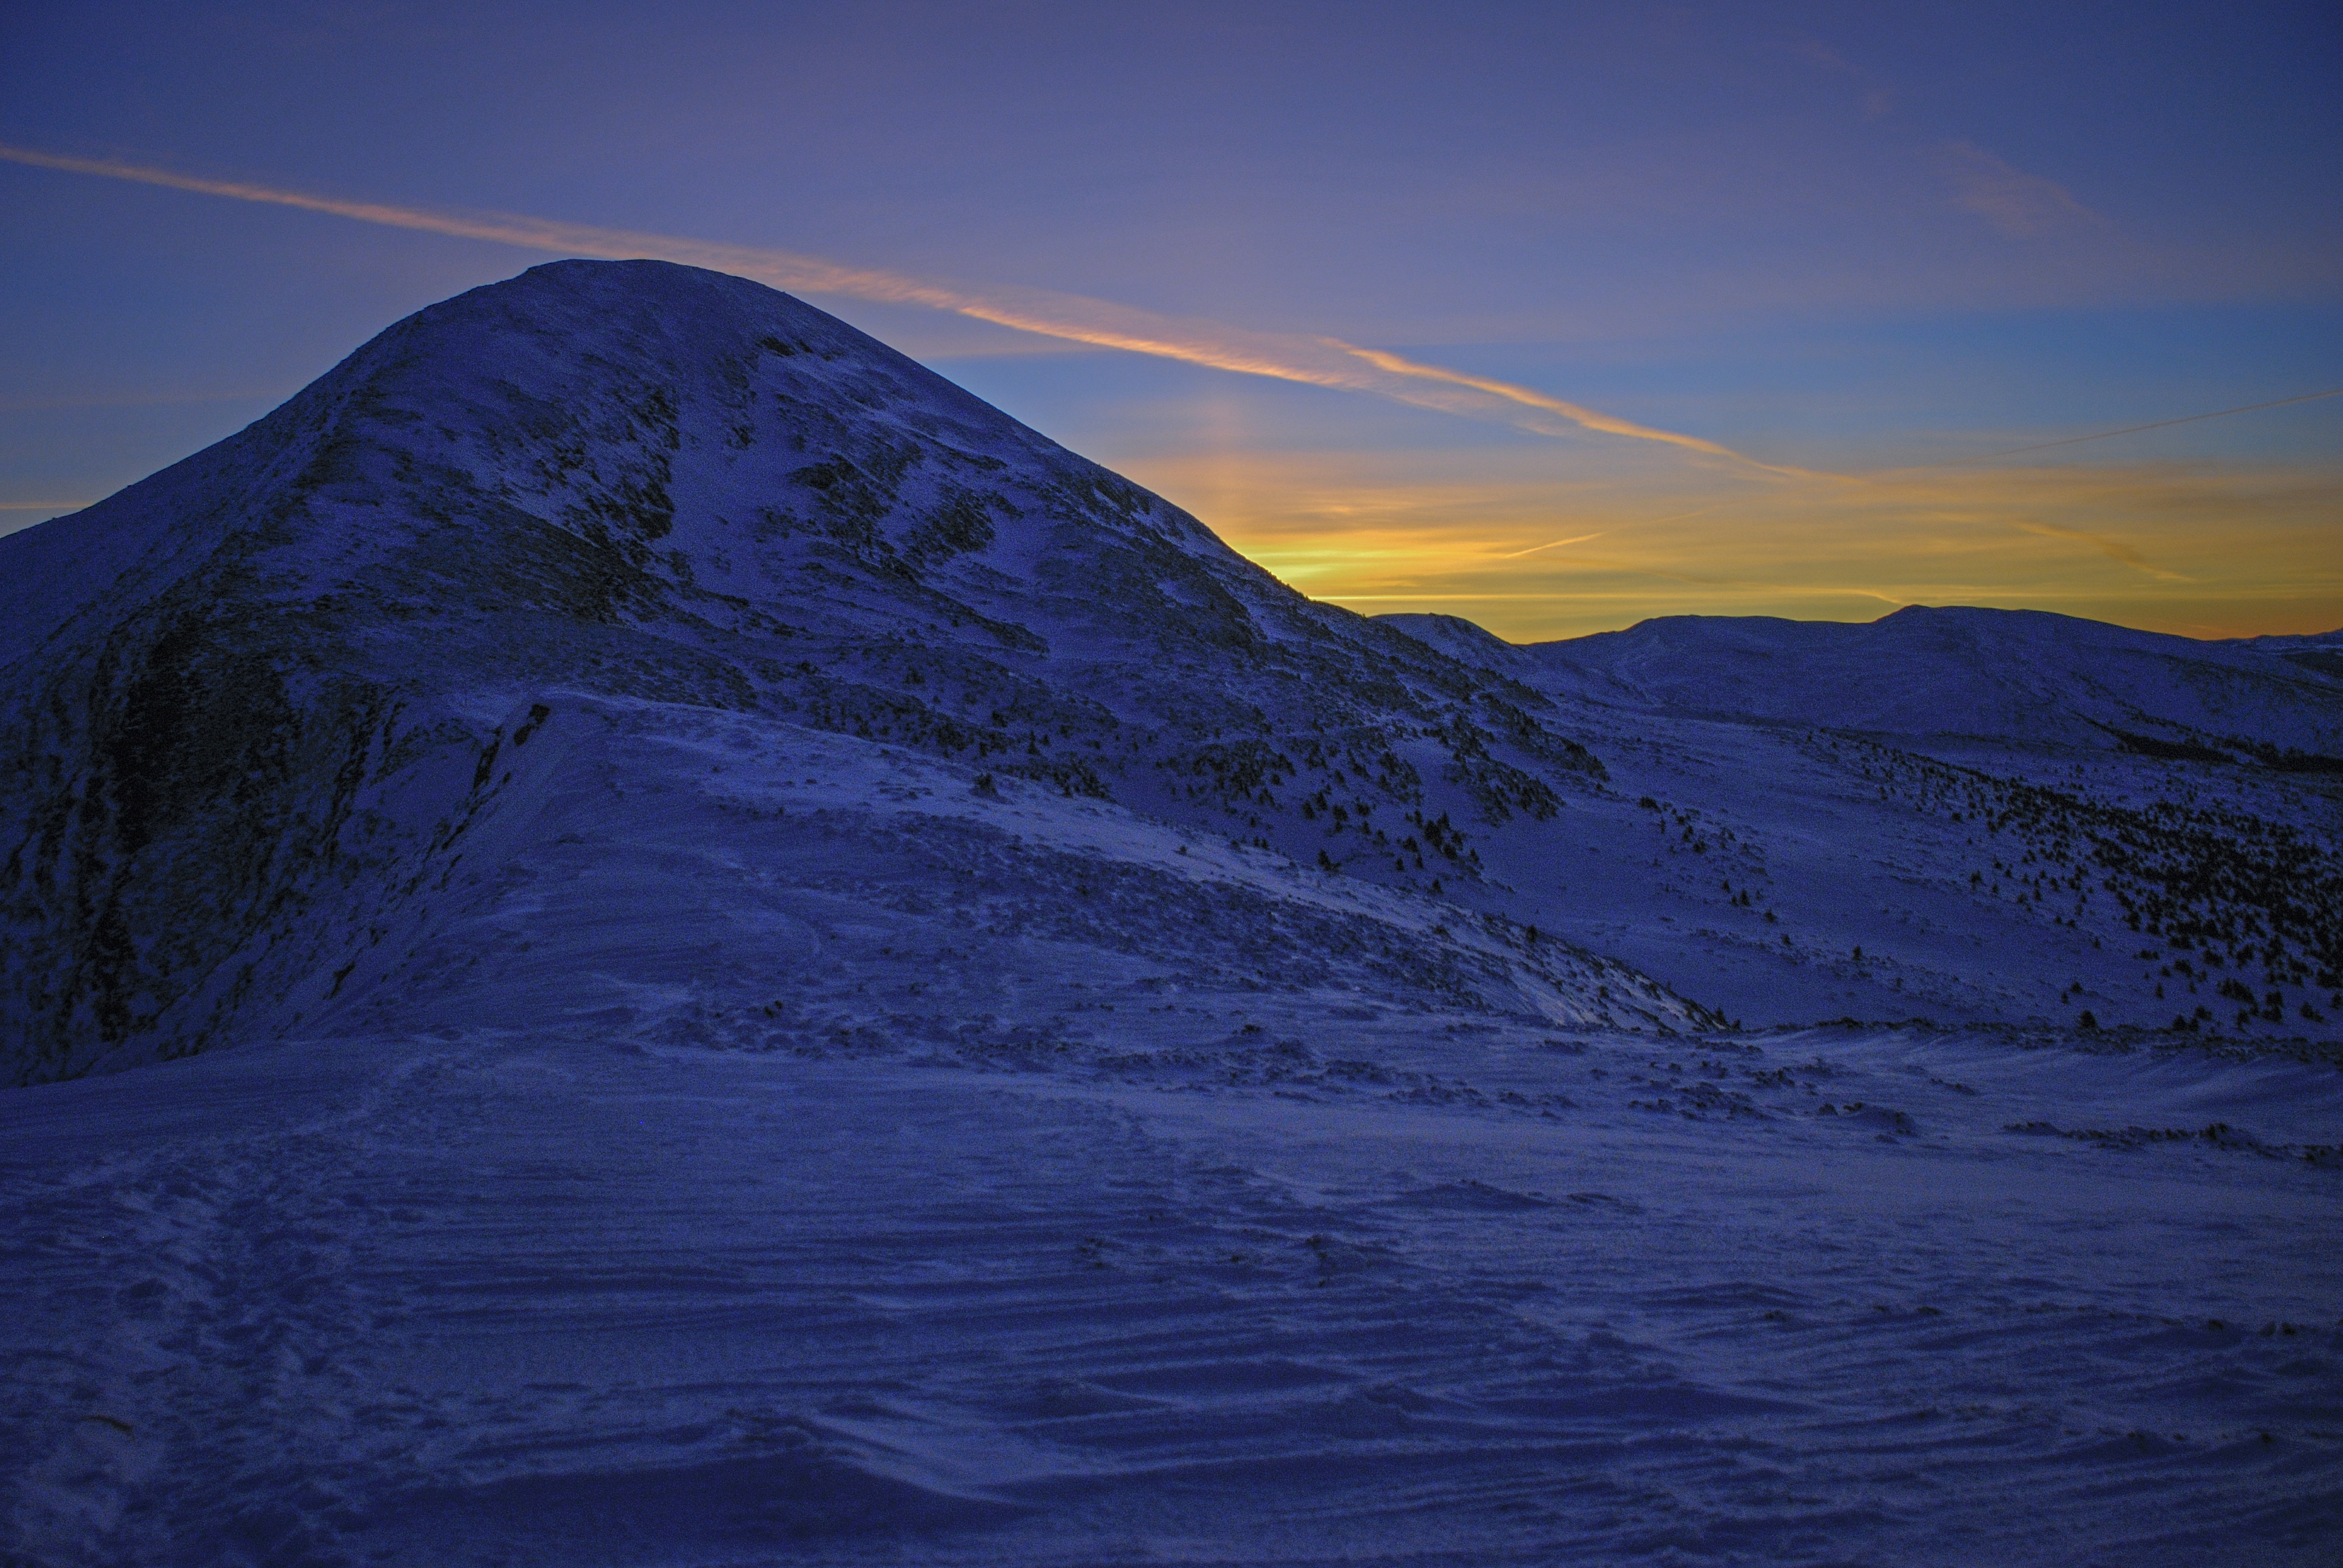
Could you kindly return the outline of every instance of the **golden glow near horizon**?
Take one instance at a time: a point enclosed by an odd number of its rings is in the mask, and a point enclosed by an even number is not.
[[[1527,387],[1322,337],[1257,331],[1064,293],[940,282],[776,250],[506,215],[468,214],[331,198],[252,182],[206,178],[141,165],[0,146],[0,159],[567,256],[659,258],[721,270],[795,291],[940,311],[1049,337],[1372,397],[1554,437],[1564,446],[1373,452],[1201,451],[1120,459],[1124,470],[1198,515],[1232,545],[1305,593],[1363,611],[1433,610],[1458,613],[1517,641],[1574,635],[1664,614],[1777,614],[1831,619],[1868,618],[1909,603],[1965,603],[2046,609],[2201,638],[2343,626],[2343,471],[2335,467],[2149,463],[1962,467],[2001,452],[1865,477],[1765,463],[1715,441],[1630,420]],[[1978,203],[2056,205],[2006,170],[1972,171]],[[2099,437],[2023,446],[2020,454]]]
[[[1916,473],[1860,485],[1700,487],[1698,475],[1626,472],[1564,485],[1551,478],[1551,459],[1531,452],[1385,456],[1343,453],[1167,457],[1130,464],[1131,475],[1198,513],[1234,547],[1306,594],[1369,614],[1400,610],[1456,613],[1516,642],[1574,636],[1668,614],[1775,615],[1820,619],[1866,620],[1909,604],[1974,604],[2047,610],[2199,638],[2329,630],[2343,623],[2343,553],[2336,546],[2343,471],[2167,464],[2015,468],[1967,474]]]

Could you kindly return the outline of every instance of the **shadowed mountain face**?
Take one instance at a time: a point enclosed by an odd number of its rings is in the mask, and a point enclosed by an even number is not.
[[[1645,1563],[2050,1561],[2327,1563],[2343,1478],[2334,1395],[2343,892],[2338,779],[2248,743],[2319,737],[2323,643],[2217,651],[2066,620],[1939,612],[1847,629],[1677,621],[1556,648],[1513,648],[1459,621],[1362,619],[1285,590],[1187,518],[801,304],[739,280],[664,266],[561,264],[442,305],[393,328],[263,423],[88,511],[1,541],[0,1051],[1,1233],[0,1563],[1091,1564],[1104,1561]],[[202,1051],[156,1071],[65,1079]]]
[[[557,263],[402,321],[254,427],[84,512],[0,542],[9,690],[6,1010],[25,1048],[13,1076],[42,1079],[281,1028],[343,996],[389,933],[436,919],[527,744],[572,694],[722,709],[917,750],[1066,798],[1111,800],[1262,847],[1345,860],[1369,849],[1395,886],[1473,868],[1443,811],[1547,813],[1600,767],[1559,729],[1549,699],[1283,588],[1163,501],[1062,449],[822,312],[749,282],[661,263]]]
[[[1677,618],[1578,641],[1518,648],[1443,617],[1361,618],[1289,591],[1185,515],[816,310],[753,283],[659,263],[559,263],[447,302],[397,325],[252,428],[82,513],[0,540],[0,745],[13,784],[0,808],[0,987],[13,1081],[41,1081],[252,1040],[559,1023],[751,1049],[921,1040],[936,1050],[1112,1049],[1130,1012],[1276,991],[1333,1014],[1427,1008],[1647,1030],[1865,1017],[2332,1035],[2343,1012],[2343,863],[2335,842],[2339,683],[2318,639],[2210,646],[2042,615],[1912,609],[1864,628]]]
[[[1286,591],[1180,513],[785,295],[688,268],[572,262],[419,313],[246,432],[85,512],[1,541],[0,1074],[1,1222],[0,1563],[1089,1563],[1150,1559],[1566,1563],[2070,1561],[2079,1539],[2127,1563],[2328,1560],[2343,1465],[2333,1406],[2343,936],[2334,776],[2262,757],[2322,737],[2320,644],[2211,651],[2077,622],[1937,611],[1858,629],[1679,622],[1523,650],[1455,621],[1366,621]],[[201,1051],[155,1072],[48,1083]]]

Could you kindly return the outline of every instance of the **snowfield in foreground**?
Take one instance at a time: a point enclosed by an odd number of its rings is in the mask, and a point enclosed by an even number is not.
[[[460,843],[496,871],[449,881],[424,926],[386,933],[304,1036],[0,1098],[0,1237],[13,1282],[0,1432],[16,1562],[63,1564],[611,1564],[1279,1563],[2323,1563],[2343,1509],[2342,1080],[2322,1050],[1993,1027],[1711,1031],[1629,970],[1504,925],[1086,800],[873,743],[698,709],[555,694]]]
[[[2089,1053],[2056,1039],[1838,1030],[1694,1040],[1401,1012],[1342,1019],[1294,998],[1188,992],[1130,1020],[1122,1046],[797,1047],[753,1054],[644,1044],[633,1023],[302,1043],[21,1091],[0,1102],[12,1307],[5,1330],[11,1561],[54,1563],[2079,1563],[2330,1562],[2343,1503],[2343,1256],[2333,1244],[2343,1099],[2332,1069],[2187,1051]]]
[[[2343,635],[2208,645],[2040,614],[1915,607],[1865,628],[1683,619],[1526,648],[1442,617],[1362,618],[1292,592],[1183,513],[808,306],[742,280],[656,263],[557,263],[409,317],[251,428],[85,511],[0,545],[0,1568],[1203,1563],[2333,1563],[2343,1517]]]

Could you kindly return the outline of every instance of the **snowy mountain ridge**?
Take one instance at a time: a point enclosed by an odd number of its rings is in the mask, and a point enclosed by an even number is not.
[[[2321,639],[2292,638],[2205,642],[2035,611],[1906,607],[1870,623],[1797,622],[1771,618],[1662,617],[1620,631],[1515,648],[1442,617],[1382,617],[1461,657],[1476,657],[1543,688],[1655,711],[1904,735],[1966,736],[1996,743],[2105,749],[2281,766],[2292,756],[2298,770],[2343,769],[2343,671],[2324,665]]]
[[[994,794],[1016,779],[1271,858],[1312,908],[1327,875],[1453,914],[1391,926],[1436,948],[1467,929],[1503,932],[1525,977],[1629,962],[1654,979],[1600,980],[1562,1013],[1675,1028],[1856,1016],[2327,1033],[2343,961],[2343,897],[2329,774],[2343,689],[2309,648],[2209,645],[2015,611],[1907,610],[1866,627],[1684,618],[1520,649],[1441,617],[1357,617],[1288,591],[1174,508],[1071,454],[820,312],[746,281],[655,263],[555,263],[402,321],[249,430],[85,511],[5,539],[12,790],[5,987],[19,1082],[304,1031],[414,989],[424,950],[549,850],[516,825],[489,856],[478,824],[518,821],[523,748],[605,699],[755,716],[759,766],[779,777],[817,733],[877,749],[856,776],[881,777],[907,748]],[[1312,970],[1231,927],[1221,971],[1276,988]],[[2175,934],[2253,977],[2245,983],[2149,947]],[[690,1003],[745,1017],[740,980]],[[1118,916],[1116,943],[1156,941],[1137,908]],[[2004,825],[2051,838],[1996,853]],[[2060,843],[2056,910],[2044,859]]]
[[[1,540],[0,1011],[12,1087],[0,1095],[0,1562],[60,1568],[147,1563],[517,1568],[1400,1563],[2327,1563],[2343,1506],[2343,1255],[2332,1245],[2343,1152],[2341,912],[2328,638],[2208,648],[2063,619],[1936,610],[1857,628],[1670,621],[1575,643],[1515,649],[1460,621],[1353,616],[1285,590],[1186,517],[801,304],[739,280],[655,264],[558,264],[410,317],[251,429],[85,512]]]
[[[1476,874],[1456,814],[1554,810],[1557,789],[1596,780],[1600,764],[1533,714],[1546,699],[1282,588],[1179,511],[1046,441],[843,325],[758,285],[657,263],[544,266],[401,322],[250,430],[85,512],[9,538],[13,767],[7,990],[22,1080],[191,1050],[235,1035],[277,1035],[346,998],[378,945],[449,913],[463,838],[558,689],[729,709],[953,759],[973,775],[1039,780],[1066,799],[1105,799],[1318,865],[1370,856],[1393,887],[1425,893]]]

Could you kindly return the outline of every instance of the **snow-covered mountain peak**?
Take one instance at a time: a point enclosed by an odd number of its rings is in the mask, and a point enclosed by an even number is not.
[[[45,1079],[365,1018],[480,1017],[521,993],[490,956],[575,974],[578,1004],[729,1040],[771,1037],[813,982],[769,976],[780,909],[860,975],[821,1027],[917,1039],[939,1016],[869,1000],[864,931],[904,919],[960,965],[1034,966],[1061,980],[978,1010],[1058,1029],[1093,974],[1123,1002],[1157,990],[1322,992],[1342,1008],[1441,1005],[1642,1028],[1868,1016],[2322,1030],[2343,1007],[2343,883],[2330,829],[2342,689],[2319,643],[2203,644],[2040,614],[1912,608],[1866,627],[1676,617],[1575,641],[1516,648],[1453,618],[1362,618],[1288,590],[1170,503],[1071,453],[819,310],[749,282],[662,263],[547,266],[410,317],[251,428],[86,510],[0,540],[0,665],[10,684],[0,978],[18,1079]],[[2218,948],[2252,982],[2157,960],[2148,939]],[[608,920],[580,886],[625,901]]]
[[[255,427],[99,505],[0,544],[20,613],[2,656],[25,704],[11,729],[20,776],[10,975],[35,1076],[198,1046],[252,1025],[258,1005],[283,1029],[361,982],[349,945],[380,943],[393,905],[430,923],[458,839],[506,785],[503,757],[581,699],[718,709],[945,759],[972,779],[1022,778],[1066,799],[1103,799],[1331,873],[1344,867],[1419,899],[1484,882],[1471,836],[1519,812],[1551,818],[1567,789],[1599,788],[1601,769],[1540,693],[1282,587],[1172,505],[1057,446],[842,323],[758,284],[663,263],[574,263],[539,267],[401,321]]]
[[[559,263],[397,325],[265,421],[83,513],[0,540],[0,1243],[13,1291],[0,1341],[0,1563],[1089,1563],[1108,1560],[1614,1562],[2074,1560],[2327,1562],[2335,1533],[2334,1222],[2343,1005],[2343,763],[2328,745],[2343,638],[2204,645],[2054,617],[1912,609],[1865,628],[1675,618],[1574,642],[1518,648],[1453,617],[1361,618],[1286,590],[1180,512],[806,306],[742,281],[656,264]]]
[[[1221,579],[1257,589],[1265,579],[1188,517],[1067,452],[901,356],[799,300],[739,278],[668,264],[562,262],[453,298],[396,325],[247,431],[81,515],[35,531],[56,568],[92,559],[80,592],[25,598],[15,606],[19,655],[72,608],[113,592],[123,554],[150,571],[234,562],[284,599],[328,599],[361,578],[393,613],[530,610],[603,622],[723,611],[724,598],[790,597],[811,556],[834,575],[921,588],[955,561],[952,587],[980,599],[1013,599],[1082,548],[1064,525],[1127,542],[1203,598]],[[920,595],[849,585],[857,625],[879,616],[949,625]]]

